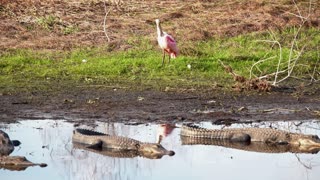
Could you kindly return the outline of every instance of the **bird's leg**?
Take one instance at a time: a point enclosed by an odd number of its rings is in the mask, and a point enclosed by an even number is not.
[[[165,50],[163,50],[163,54],[162,63],[162,67],[164,65],[165,55]]]
[[[163,138],[162,134],[161,136],[160,134],[157,142],[159,144],[160,144]]]
[[[170,64],[171,55],[169,53],[169,62],[168,63]]]

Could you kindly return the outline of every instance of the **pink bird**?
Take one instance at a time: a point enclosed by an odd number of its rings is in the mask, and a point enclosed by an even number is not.
[[[155,20],[157,27],[157,36],[158,34],[157,40],[160,47],[163,51],[163,54],[162,65],[164,65],[165,53],[168,53],[169,55],[169,64],[170,62],[170,58],[176,58],[179,52],[176,42],[173,37],[165,32],[163,32],[161,27],[160,24],[160,20],[158,19]]]

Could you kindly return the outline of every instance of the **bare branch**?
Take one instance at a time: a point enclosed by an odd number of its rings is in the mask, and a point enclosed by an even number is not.
[[[278,55],[279,57],[277,65],[275,72],[270,74],[258,77],[258,79],[262,79],[267,78],[274,75],[274,79],[272,85],[275,86],[287,79],[287,78],[292,77],[295,67],[300,64],[297,63],[298,61],[301,57],[304,51],[305,47],[304,45],[301,49],[298,45],[299,34],[301,34],[301,31],[303,27],[309,18],[311,14],[312,4],[312,0],[309,1],[308,13],[307,15],[303,15],[296,1],[297,0],[292,0],[296,9],[297,13],[297,14],[289,12],[285,13],[290,14],[300,18],[301,22],[298,27],[294,32],[293,37],[289,46],[290,49],[288,59],[284,59],[283,53],[281,48],[286,46],[282,44],[281,44],[275,36],[275,34],[270,29],[269,31],[270,37],[271,35],[271,40],[259,40],[257,41],[271,43],[273,47],[276,43],[278,45],[279,49],[279,53]],[[275,56],[267,58],[263,59],[262,59],[257,62],[255,62],[252,66],[250,70],[250,78],[252,77],[253,73],[253,69],[255,68],[259,69],[258,65],[264,62],[275,58]],[[317,65],[319,60],[318,60],[313,70],[311,77],[311,82],[315,80],[316,70]],[[284,77],[279,78],[279,74],[287,73],[288,74]]]
[[[313,71],[311,77],[310,83],[316,82],[317,80],[315,78],[316,71],[320,58],[319,47],[317,47],[318,57],[316,64],[314,66]]]
[[[280,43],[278,42],[280,41],[272,40],[259,40],[257,41],[272,43],[276,43],[279,47],[279,58],[276,72],[274,80],[275,81],[271,84],[275,86],[277,83],[278,74],[280,69],[280,65],[282,60],[282,47]]]
[[[108,11],[107,8],[106,1],[104,1],[104,7],[105,13],[103,26],[104,32],[108,42],[110,42],[110,39],[107,32],[106,27],[106,23],[107,17],[112,8],[111,6]]]
[[[286,12],[286,14],[289,14],[297,17],[301,19],[305,19],[306,21],[307,18],[300,15],[294,14],[296,13]]]
[[[276,56],[271,56],[273,57],[269,57],[258,61],[252,65],[250,71],[250,75],[249,79],[253,78],[252,77],[253,72],[252,74],[252,72],[254,67],[259,64],[264,62],[268,60],[276,58]]]
[[[301,160],[296,153],[295,156],[300,164],[307,169],[312,169],[312,166],[311,165],[307,165],[301,161]]]

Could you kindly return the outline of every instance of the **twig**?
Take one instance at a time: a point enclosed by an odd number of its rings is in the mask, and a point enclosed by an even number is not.
[[[106,20],[108,15],[112,8],[111,6],[108,11],[107,8],[106,1],[104,1],[104,7],[105,13],[103,26],[104,32],[108,42],[110,42],[110,39],[107,32],[106,27]]]
[[[271,76],[274,76],[277,72],[273,72],[275,73],[271,73],[263,76],[261,76],[258,78],[261,79],[267,78]],[[283,70],[278,72],[278,75],[279,74],[284,73],[288,70],[286,69]]]
[[[315,78],[316,69],[318,65],[320,57],[319,49],[317,46],[318,54],[318,58],[316,64],[315,63],[314,67],[311,77],[310,84],[312,84],[312,83],[317,81]]]
[[[297,112],[302,110],[292,109],[278,108],[271,108],[273,109],[268,109],[262,110],[262,112],[266,112],[267,114],[267,112],[282,111],[286,111]]]
[[[276,86],[277,82],[278,74],[279,74],[280,66],[282,59],[282,47],[280,43],[278,42],[280,41],[274,40],[257,40],[263,42],[274,43],[278,45],[279,47],[279,58],[277,68],[275,75],[274,82],[271,84],[274,86]]]
[[[253,72],[252,74],[253,69],[256,65],[271,59],[273,59],[277,56],[271,56],[273,57],[269,57],[258,61],[252,65],[250,71],[250,75],[249,79],[253,78],[252,77]]]
[[[296,13],[286,12],[286,14],[289,14],[297,17],[301,19],[305,19],[307,18],[300,15],[294,14]]]
[[[312,167],[310,164],[309,166],[302,162],[298,156],[297,155],[296,153],[295,155],[299,163],[307,169],[312,169]]]
[[[298,55],[294,60],[293,64],[291,68],[289,66],[288,69],[288,75],[277,82],[278,83],[279,83],[285,80],[290,77],[295,66],[297,61],[300,57],[303,52],[303,51],[305,47],[306,46],[304,46],[301,51],[300,51]]]

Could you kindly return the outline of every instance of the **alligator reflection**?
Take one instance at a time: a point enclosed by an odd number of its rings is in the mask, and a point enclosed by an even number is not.
[[[191,137],[181,136],[181,139],[182,145],[210,145],[219,146],[247,151],[266,153],[284,153],[288,152],[295,153],[308,153],[315,154],[319,152],[320,151],[320,147],[314,147],[310,148],[306,147],[293,146],[289,144],[271,144],[260,142],[234,142],[226,140],[221,140],[206,138],[197,138]]]
[[[21,156],[3,156],[1,157],[0,158],[0,168],[9,170],[14,171],[21,171],[25,170],[29,167],[32,166],[36,166],[45,167],[48,165],[44,163],[36,163],[30,162],[30,161],[25,158],[27,157]]]

